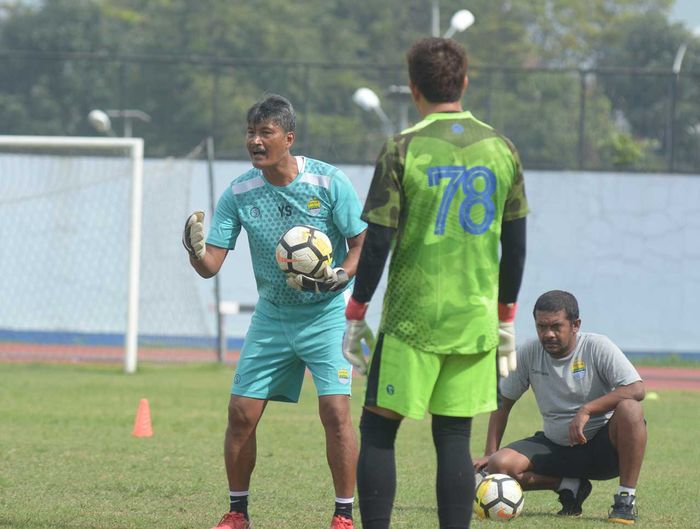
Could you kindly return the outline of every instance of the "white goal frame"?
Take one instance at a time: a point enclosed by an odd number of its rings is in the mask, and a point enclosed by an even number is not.
[[[138,351],[138,334],[141,234],[143,195],[143,138],[107,138],[44,136],[14,136],[0,135],[0,146],[14,147],[57,148],[65,147],[77,150],[123,149],[129,153],[132,165],[131,176],[129,246],[127,314],[124,353],[124,372],[130,374],[136,372]]]

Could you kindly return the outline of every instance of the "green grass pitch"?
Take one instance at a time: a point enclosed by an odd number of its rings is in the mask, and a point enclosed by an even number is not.
[[[137,375],[122,375],[119,366],[45,365],[0,364],[0,529],[92,529],[211,528],[228,508],[227,488],[222,458],[222,443],[232,368],[218,365],[142,365]],[[258,462],[251,487],[250,510],[256,529],[329,527],[334,495],[325,459],[322,429],[317,417],[317,404],[311,379],[307,379],[299,405],[271,403],[258,430]],[[700,393],[666,391],[644,405],[649,427],[649,443],[638,489],[639,527],[674,529],[698,527]],[[429,419],[404,422],[397,441],[398,489],[392,528],[433,529],[438,525],[434,510],[434,457]],[[510,523],[511,528],[609,528],[607,513],[617,481],[596,482],[581,519],[561,520],[553,515],[559,509],[554,492],[526,492],[524,515]],[[530,395],[514,407],[505,442],[527,435],[541,426],[534,402]],[[130,436],[140,398],[149,399],[154,435],[151,439]],[[472,453],[481,454],[488,416],[479,416],[473,426]],[[364,380],[355,381],[354,420],[358,424]],[[472,527],[491,527],[495,522],[473,520]]]

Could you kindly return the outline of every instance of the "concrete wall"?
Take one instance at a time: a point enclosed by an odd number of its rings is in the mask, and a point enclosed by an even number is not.
[[[531,211],[528,221],[528,254],[516,326],[518,342],[535,335],[531,312],[536,297],[548,289],[566,289],[579,298],[584,330],[606,334],[628,352],[671,353],[700,353],[700,328],[695,321],[695,306],[700,298],[700,176],[526,171],[526,185]],[[0,250],[0,341],[4,332],[53,333],[114,333],[117,341],[125,322],[129,179],[123,160],[0,156],[0,212],[11,221]],[[167,159],[145,161],[140,326],[141,334],[164,336],[215,336],[216,328],[212,280],[202,280],[191,270],[179,239],[186,215],[196,209],[206,209],[210,221],[207,167],[204,162]],[[244,234],[221,271],[223,299],[253,305],[258,298]],[[251,167],[248,162],[218,162],[215,166],[217,198],[233,178]],[[363,201],[372,176],[373,167],[343,166]],[[227,336],[241,338],[245,334],[250,314],[227,317]],[[369,322],[378,325],[384,282],[370,305]]]
[[[516,324],[518,342],[535,335],[531,312],[535,299],[546,290],[563,289],[574,293],[579,300],[583,330],[606,334],[628,352],[679,353],[700,351],[700,328],[695,321],[695,305],[700,297],[700,177],[679,175],[527,171],[526,187],[531,210],[528,220],[528,253]],[[253,303],[256,298],[246,245],[240,243],[234,254],[230,255],[222,276],[225,298]],[[361,198],[365,197],[373,171],[372,167],[348,166],[343,168],[355,185]],[[216,168],[218,192],[223,190],[228,180],[246,168],[247,164],[221,163]],[[248,316],[229,317],[229,333],[236,336],[245,332]],[[379,319],[381,291],[375,295],[369,311],[369,320],[376,325]]]

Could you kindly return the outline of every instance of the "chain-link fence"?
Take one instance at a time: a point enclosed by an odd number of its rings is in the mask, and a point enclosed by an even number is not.
[[[338,163],[373,163],[388,129],[375,113],[365,112],[351,100],[356,89],[364,86],[376,91],[395,131],[419,119],[407,93],[405,65],[345,64],[234,59],[204,56],[108,55],[97,53],[79,53],[0,51],[0,121],[2,134],[96,135],[85,117],[94,108],[116,111],[138,109],[150,116],[150,123],[115,119],[116,135],[132,129],[134,135],[144,137],[148,157],[181,155],[207,135],[215,138],[219,158],[247,159],[244,147],[245,114],[250,104],[267,92],[283,93],[295,104],[298,116],[296,152]],[[469,70],[470,85],[462,103],[478,118],[489,123],[515,141],[526,168],[700,173],[700,72],[622,68],[590,69],[521,68],[475,65]]]

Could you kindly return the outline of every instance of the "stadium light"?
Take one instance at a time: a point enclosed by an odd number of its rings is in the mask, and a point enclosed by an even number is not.
[[[103,111],[98,109],[92,109],[88,115],[88,120],[93,127],[99,132],[111,136],[115,136],[111,123],[111,118],[120,118],[124,120],[124,137],[132,137],[133,129],[133,120],[135,119],[144,122],[151,122],[151,116],[144,112],[138,109],[110,110]]]
[[[690,42],[683,42],[679,47],[676,53],[673,64],[672,69],[673,73],[677,75],[681,72],[682,65],[689,43]],[[700,27],[697,27],[692,30],[693,37],[697,38],[700,37]]]
[[[675,134],[677,95],[680,74],[685,54],[691,41],[682,42],[676,53],[672,67],[672,72],[671,81],[669,85],[670,108],[667,119],[666,130],[667,170],[672,173],[674,168],[675,149],[674,138]],[[694,38],[700,37],[700,27],[696,27],[691,31]]]
[[[682,64],[685,54],[687,50],[687,43],[683,42],[678,49],[673,63],[672,70],[674,74],[678,74],[680,72]]]
[[[374,91],[366,87],[361,87],[356,90],[352,96],[353,102],[366,111],[373,111],[378,115],[382,123],[385,134],[392,135],[394,131],[394,127],[391,121],[383,110],[378,96]]]
[[[88,120],[94,129],[101,133],[111,136],[115,136],[114,132],[111,125],[111,121],[109,117],[106,113],[98,109],[94,109],[89,112],[88,116]]]
[[[367,111],[372,111],[380,107],[380,102],[378,96],[373,90],[363,87],[356,90],[352,97],[354,102],[364,110]]]
[[[474,23],[475,19],[474,15],[467,9],[456,11],[451,18],[450,27],[443,36],[445,38],[450,38],[457,32],[465,31],[468,28]],[[440,37],[440,9],[439,0],[432,0],[431,13],[431,33],[433,37]]]
[[[395,128],[391,121],[382,109],[379,98],[375,92],[368,88],[363,87],[356,90],[352,98],[355,103],[366,111],[373,111],[379,115],[386,135],[393,135]],[[408,125],[408,108],[412,97],[408,86],[392,85],[389,89],[389,95],[398,101],[399,109],[399,130],[404,130]],[[463,8],[452,15],[449,29],[444,33],[443,38],[449,38],[458,32],[463,32],[474,24],[475,18],[472,12]],[[432,0],[432,35],[437,38],[440,34],[439,19],[439,0]]]
[[[474,24],[475,18],[471,11],[464,9],[454,13],[451,19],[450,27],[443,36],[445,38],[450,38],[457,32],[463,32]]]

